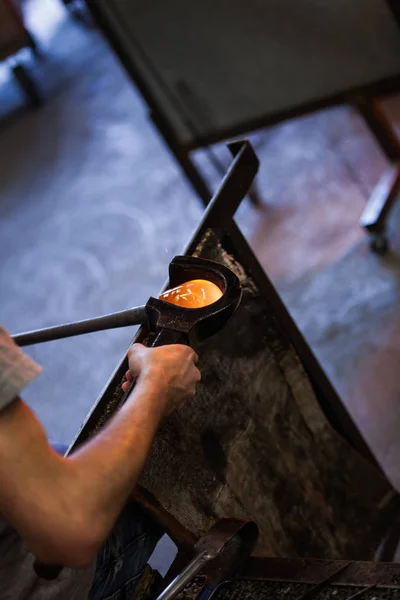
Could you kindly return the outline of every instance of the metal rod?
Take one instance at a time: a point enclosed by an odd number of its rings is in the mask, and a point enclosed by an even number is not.
[[[14,341],[20,346],[26,346],[83,334],[110,329],[143,324],[147,321],[147,316],[145,306],[140,306],[118,312],[89,319],[23,333],[12,336]]]
[[[349,567],[354,561],[349,561],[336,570],[323,580],[316,584],[312,588],[301,595],[295,600],[307,600],[313,597],[317,592],[328,584],[334,579],[335,579],[337,575]]]
[[[204,564],[213,559],[220,553],[209,550],[205,550],[191,561],[185,568],[167,587],[157,598],[156,600],[173,600],[193,579],[200,571]]]
[[[377,587],[377,584],[373,584],[368,586],[367,586],[361,590],[360,590],[357,592],[346,598],[346,600],[352,600],[356,598],[358,598],[364,595],[365,593],[374,589]]]

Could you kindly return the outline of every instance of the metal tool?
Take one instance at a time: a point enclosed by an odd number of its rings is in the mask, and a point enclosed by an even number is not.
[[[156,334],[156,338],[152,346],[179,343],[193,345],[206,339],[220,330],[234,314],[240,302],[242,293],[241,287],[238,277],[228,268],[212,261],[193,257],[177,256],[171,262],[169,266],[169,278],[171,287],[175,287],[192,279],[207,279],[217,285],[223,293],[220,299],[205,307],[193,309],[183,308],[155,298],[151,297],[145,306],[135,310],[135,314],[146,319],[150,331]],[[14,336],[14,340],[22,339],[26,345],[79,334],[98,330],[99,323],[102,330],[121,326],[121,313],[117,313],[97,318],[30,333]],[[63,566],[44,564],[36,560],[34,566],[36,574],[40,577],[51,580],[57,578]],[[132,386],[124,398],[131,392]]]
[[[172,600],[207,566],[207,570],[212,578],[215,585],[225,578],[233,575],[250,556],[258,538],[258,527],[252,520],[247,522],[234,519],[223,519],[215,524],[206,535],[199,539],[194,548],[196,555],[185,568],[167,587],[158,597],[157,600]]]
[[[180,334],[176,338],[189,337],[201,340],[207,338],[223,326],[236,310],[241,298],[240,284],[235,274],[224,266],[207,260],[190,257],[178,256],[171,261],[169,271],[171,288],[193,279],[206,279],[216,284],[223,293],[222,297],[214,303],[203,308],[189,309],[176,306],[162,300],[151,297],[145,306],[137,307],[114,313],[94,318],[14,335],[13,339],[20,347],[98,331],[147,323],[149,330],[158,333],[162,330],[174,331]]]
[[[136,325],[146,323],[147,315],[145,306],[141,306],[102,316],[79,321],[13,335],[13,340],[20,346],[27,346],[41,343],[103,330]]]
[[[169,282],[171,287],[175,287],[189,280],[198,278],[210,280],[217,285],[223,293],[220,299],[205,307],[194,309],[183,308],[155,298],[151,297],[146,305],[147,318],[150,331],[155,332],[158,336],[153,345],[162,345],[174,343],[184,343],[190,345],[195,345],[218,332],[232,317],[240,303],[242,292],[238,277],[229,269],[223,265],[212,261],[188,256],[174,257],[169,266]]]
[[[149,329],[157,334],[153,346],[180,342],[192,344],[205,339],[222,328],[234,313],[240,301],[241,295],[240,283],[236,277],[229,269],[211,261],[185,256],[174,258],[169,267],[170,283],[171,288],[193,278],[209,279],[218,285],[224,294],[217,302],[206,307],[194,310],[181,308],[151,297],[146,307]],[[192,246],[202,230],[210,228],[222,235],[226,233],[226,222],[232,223],[232,218],[241,201],[246,194],[258,170],[259,162],[250,143],[246,140],[235,141],[227,144],[234,158],[227,172],[206,209],[200,225],[186,251],[189,255]],[[76,438],[70,447],[68,454],[86,440],[102,408],[98,404],[91,411]],[[48,579],[53,579],[57,577],[62,567],[55,565],[44,565],[35,561],[35,571],[39,576]],[[127,367],[125,359],[112,377],[118,378],[118,385]],[[191,271],[196,266],[206,268],[207,272]],[[126,400],[128,393],[126,393],[117,408]]]

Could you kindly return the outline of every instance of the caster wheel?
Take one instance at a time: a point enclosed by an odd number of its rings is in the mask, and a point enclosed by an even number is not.
[[[21,65],[17,65],[13,67],[13,73],[15,78],[28,100],[32,106],[37,107],[42,104],[42,99],[35,84],[24,67]]]
[[[388,251],[389,247],[389,243],[387,238],[385,234],[375,234],[372,239],[370,243],[370,247],[375,253],[383,255],[384,254]]]

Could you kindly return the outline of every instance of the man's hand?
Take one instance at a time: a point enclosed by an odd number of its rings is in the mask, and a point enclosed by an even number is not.
[[[129,368],[126,374],[127,381],[121,386],[126,392],[135,377],[158,392],[158,396],[163,416],[167,415],[183,406],[187,400],[194,396],[196,391],[196,385],[202,378],[196,365],[198,361],[198,356],[190,347],[182,345],[170,345],[153,348],[148,348],[140,344],[133,344],[128,352]]]

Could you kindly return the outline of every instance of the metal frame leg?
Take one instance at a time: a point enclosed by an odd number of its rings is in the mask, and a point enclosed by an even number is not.
[[[388,160],[392,163],[389,168],[385,170],[368,201],[360,220],[361,226],[365,228],[371,236],[371,249],[380,254],[384,254],[389,247],[386,231],[386,225],[389,214],[397,198],[397,194],[400,188],[400,142],[391,124],[383,112],[379,102],[376,98],[358,100],[355,105],[368,126]]]
[[[37,107],[42,104],[42,99],[40,94],[33,80],[23,65],[17,64],[12,67],[14,77],[25,96],[28,100],[32,106]]]
[[[173,154],[192,186],[199,196],[204,206],[207,206],[213,195],[191,159],[189,151],[177,143],[176,138],[164,119],[155,111],[151,111],[151,119],[163,137],[167,145]]]

